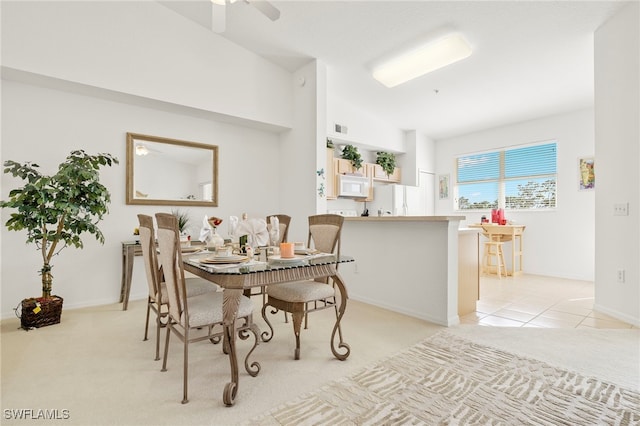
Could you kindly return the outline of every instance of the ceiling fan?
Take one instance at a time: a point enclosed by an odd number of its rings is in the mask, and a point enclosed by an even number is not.
[[[226,7],[236,2],[238,0],[211,0],[212,6],[212,29],[214,32],[221,33],[225,31],[226,27]],[[244,3],[252,5],[272,21],[276,21],[280,16],[280,11],[268,1],[264,0],[242,0]]]

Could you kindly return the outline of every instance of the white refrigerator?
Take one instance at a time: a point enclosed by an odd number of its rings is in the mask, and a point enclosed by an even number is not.
[[[371,215],[377,215],[379,210],[384,214],[388,214],[396,216],[422,216],[427,214],[426,199],[426,194],[422,194],[421,187],[395,184],[379,184],[374,187],[374,200],[372,204],[372,208]]]

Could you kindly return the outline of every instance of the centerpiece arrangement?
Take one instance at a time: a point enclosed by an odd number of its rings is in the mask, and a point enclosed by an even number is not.
[[[118,164],[118,159],[109,154],[88,155],[82,150],[74,150],[58,168],[58,172],[51,176],[40,174],[39,165],[31,162],[21,163],[10,160],[4,162],[4,173],[8,173],[25,181],[24,186],[10,191],[8,200],[0,202],[0,207],[14,209],[6,223],[8,230],[15,231],[27,230],[26,242],[34,244],[41,255],[43,264],[40,270],[42,278],[42,297],[24,299],[21,304],[21,326],[26,329],[60,323],[63,298],[52,294],[52,257],[68,246],[83,248],[83,243],[80,237],[83,233],[93,234],[100,243],[104,244],[104,236],[97,225],[108,212],[110,194],[106,187],[100,183],[100,167]]]
[[[205,220],[209,227],[209,229],[204,229],[201,233],[201,240],[203,240],[207,246],[213,249],[224,246],[224,238],[217,233],[217,227],[224,221],[220,218],[211,216],[207,218],[205,215]]]

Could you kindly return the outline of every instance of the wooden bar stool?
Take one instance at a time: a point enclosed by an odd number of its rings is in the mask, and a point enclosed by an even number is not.
[[[504,271],[505,278],[507,273],[504,256],[503,245],[504,243],[500,241],[486,241],[483,260],[483,272],[486,274],[496,273],[500,280]]]

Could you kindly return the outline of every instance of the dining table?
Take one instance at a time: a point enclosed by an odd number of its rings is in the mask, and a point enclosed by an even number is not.
[[[244,292],[253,288],[305,280],[311,280],[330,277],[339,295],[339,306],[335,324],[331,334],[330,347],[333,354],[338,360],[345,360],[350,354],[350,347],[343,339],[340,324],[347,306],[348,294],[344,281],[338,272],[338,264],[355,261],[352,257],[321,253],[309,255],[297,255],[291,259],[275,259],[253,260],[237,264],[211,264],[205,261],[214,254],[205,252],[183,255],[183,263],[185,271],[215,283],[223,288],[223,312],[224,338],[227,345],[231,371],[231,380],[224,386],[223,401],[226,406],[234,406],[239,386],[239,372],[236,348],[235,322],[241,297]]]

